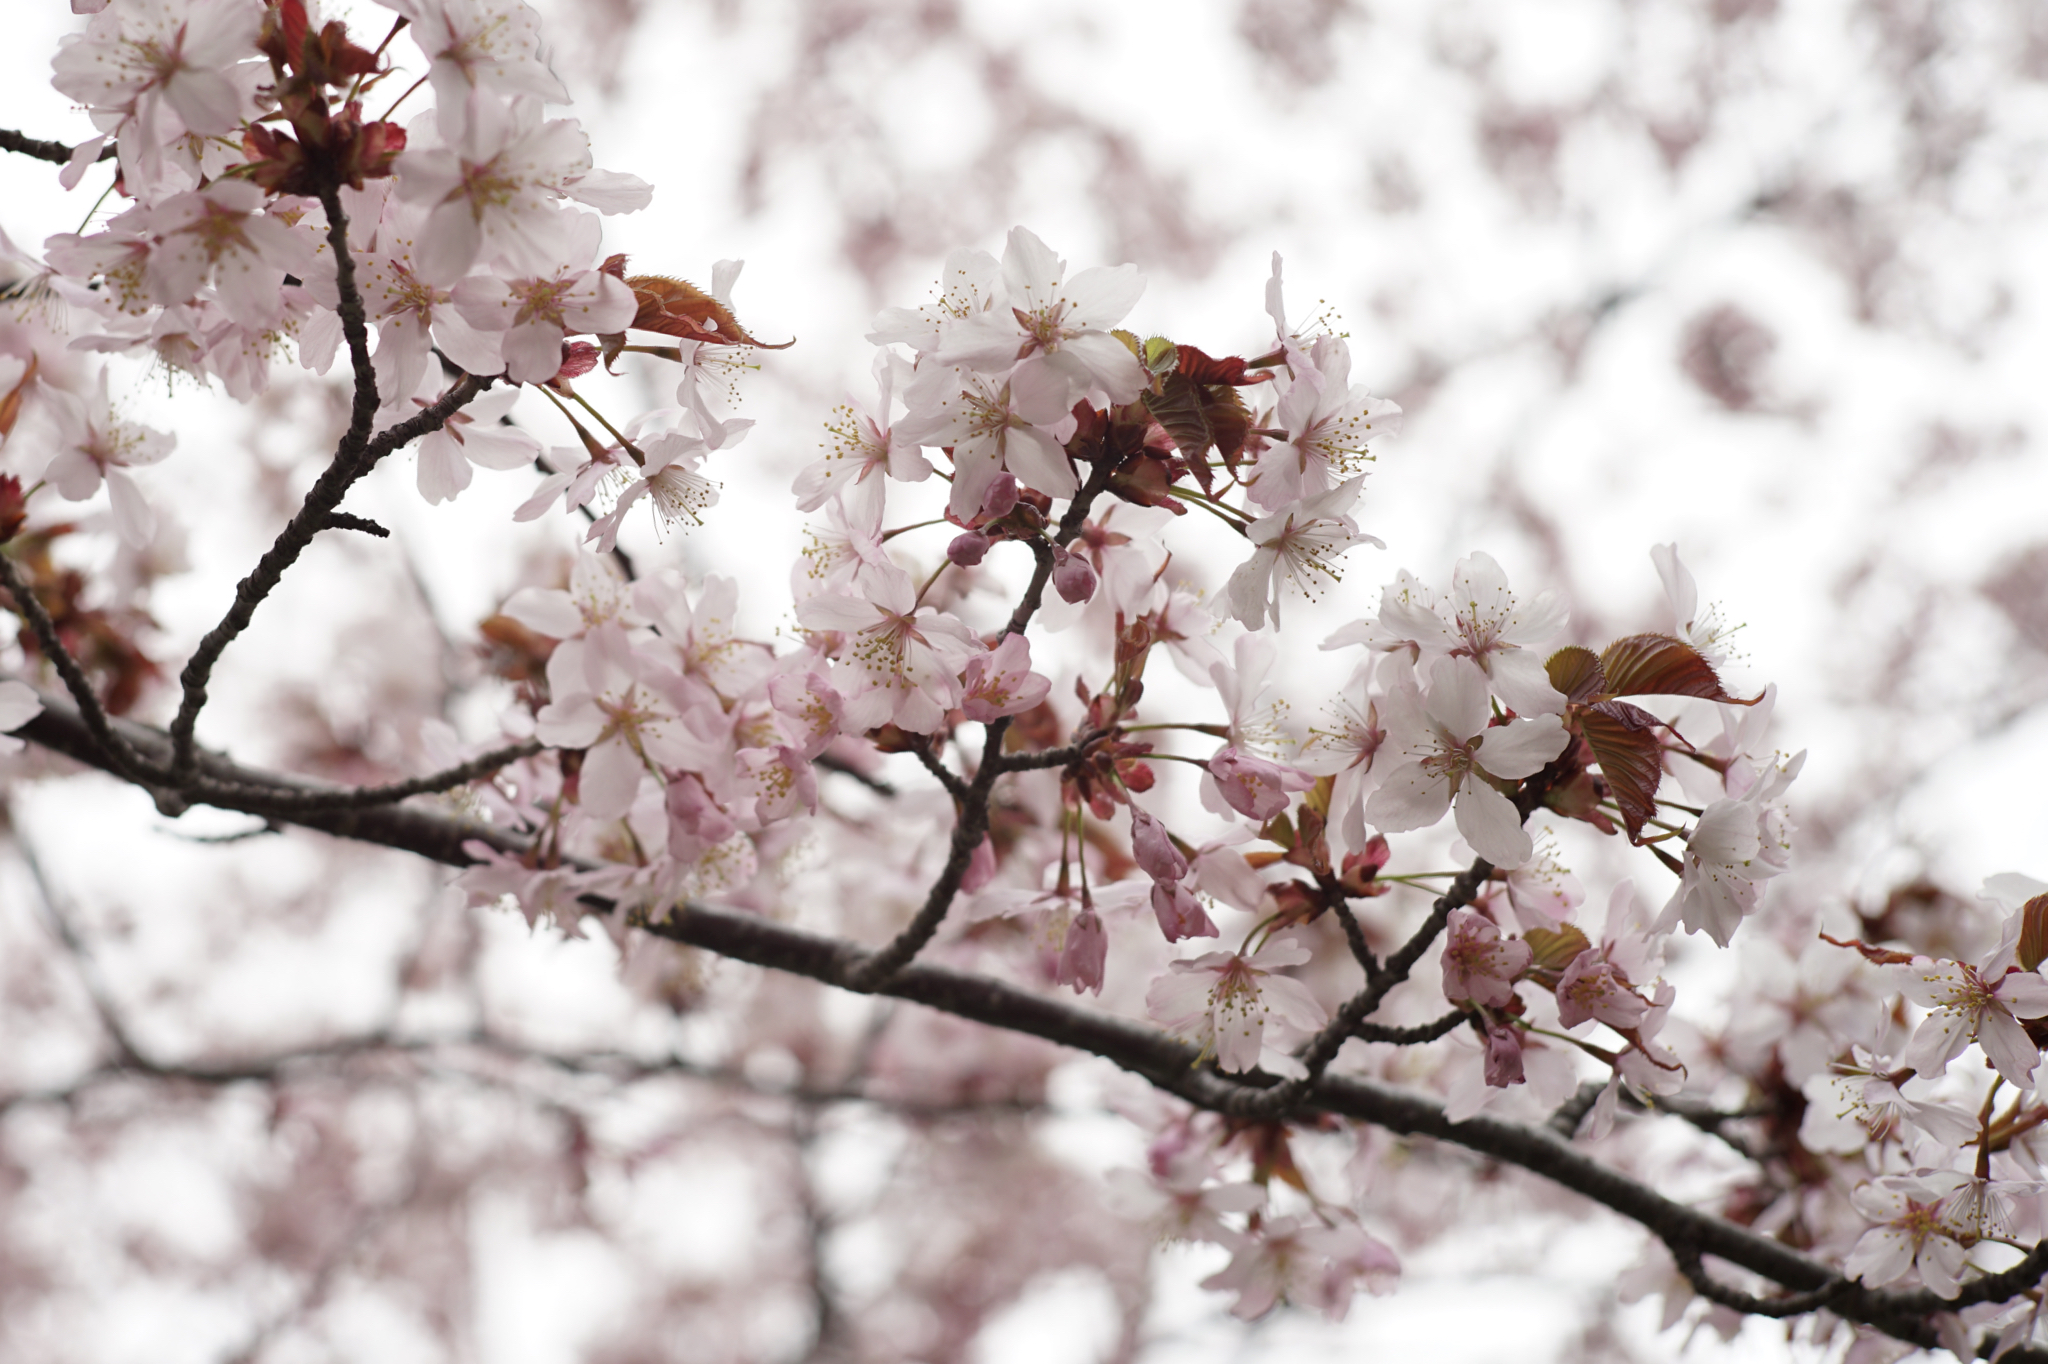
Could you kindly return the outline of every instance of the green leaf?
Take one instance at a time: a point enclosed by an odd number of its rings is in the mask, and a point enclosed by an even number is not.
[[[1655,795],[1662,778],[1662,746],[1656,733],[1662,722],[1642,709],[1622,701],[1603,701],[1583,709],[1578,716],[1580,731],[1592,750],[1605,783],[1619,807],[1632,842],[1638,841],[1644,822],[1655,814]]]
[[[1545,666],[1551,685],[1573,703],[1585,703],[1603,690],[1604,679],[1599,658],[1588,649],[1574,645],[1559,649],[1547,659]]]
[[[1608,696],[1648,695],[1686,696],[1743,705],[1754,705],[1761,697],[1744,700],[1726,692],[1711,665],[1690,644],[1665,634],[1640,634],[1616,640],[1600,656]]]
[[[1148,372],[1156,377],[1171,373],[1178,367],[1180,359],[1180,349],[1167,338],[1155,336],[1147,339],[1143,344],[1142,361]]]
[[[1522,937],[1532,950],[1535,967],[1562,972],[1581,954],[1591,946],[1584,933],[1576,925],[1565,924],[1558,931],[1539,928],[1527,930]]]

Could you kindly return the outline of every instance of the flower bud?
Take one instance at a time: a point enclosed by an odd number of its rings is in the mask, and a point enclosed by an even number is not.
[[[1052,575],[1052,582],[1062,599],[1071,604],[1084,603],[1091,599],[1097,587],[1097,576],[1091,565],[1083,558],[1069,553],[1062,548],[1054,547],[1055,565]]]
[[[963,568],[978,565],[986,554],[992,543],[989,537],[977,531],[970,531],[957,536],[949,543],[946,553],[949,560],[955,565]]]

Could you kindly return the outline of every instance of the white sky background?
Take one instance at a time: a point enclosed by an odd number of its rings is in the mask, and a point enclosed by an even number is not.
[[[1292,316],[1326,301],[1352,342],[1354,379],[1410,403],[1408,430],[1385,448],[1356,515],[1388,548],[1354,550],[1342,590],[1289,615],[1298,678],[1335,678],[1313,642],[1367,609],[1399,566],[1440,584],[1461,554],[1488,549],[1520,590],[1567,591],[1583,640],[1667,625],[1648,548],[1675,539],[1708,598],[1746,625],[1739,688],[1779,683],[1777,743],[1810,752],[1794,811],[1816,838],[1807,894],[1870,895],[1921,869],[1966,891],[2001,869],[2044,874],[2038,662],[1976,586],[2045,536],[2040,432],[2048,427],[2044,166],[2048,93],[2016,75],[2028,51],[2016,4],[1949,6],[1956,46],[1901,83],[1883,75],[1896,56],[1867,12],[1837,0],[1791,0],[1722,32],[1714,119],[1677,171],[1662,162],[1637,104],[1674,127],[1700,102],[1690,72],[1711,38],[1706,5],[1577,3],[1378,4],[1314,42],[1336,75],[1310,85],[1242,42],[1237,5],[988,3],[964,5],[968,36],[923,49],[889,37],[907,6],[651,3],[599,94],[581,40],[563,40],[562,64],[601,165],[654,182],[654,207],[606,226],[640,269],[707,282],[714,259],[746,258],[736,310],[757,337],[799,339],[742,384],[751,437],[712,468],[727,494],[702,530],[657,546],[643,524],[630,542],[643,561],[736,575],[751,628],[786,626],[784,579],[801,537],[786,492],[843,389],[865,384],[874,308],[925,300],[947,244],[999,249],[1011,223],[1029,224],[1076,268],[1134,258],[1152,281],[1130,325],[1221,353],[1255,354],[1271,335],[1260,305],[1271,251],[1284,254]],[[1398,1296],[1360,1301],[1343,1327],[1291,1316],[1246,1331],[1197,1291],[1194,1256],[1164,1259],[1155,1361],[1465,1358],[1560,1358],[1632,1243],[1550,1218],[1412,1256]],[[203,732],[250,761],[269,755],[264,705],[284,677],[316,678],[324,700],[375,729],[374,662],[330,664],[337,616],[372,655],[404,585],[382,548],[324,547],[232,656]],[[259,548],[266,489],[233,454],[248,420],[225,401],[129,376],[138,415],[179,432],[179,452],[144,478],[191,527],[191,571],[159,591],[159,614],[181,658]],[[448,631],[463,637],[569,527],[509,528],[529,477],[485,472],[453,508],[422,505],[407,466],[384,469],[350,506],[394,526]],[[27,801],[27,822],[80,901],[218,884],[226,852],[174,844],[139,795],[75,786]],[[374,957],[418,891],[396,874],[346,892],[364,902],[351,940],[242,952],[197,1008],[164,1016],[166,1029],[253,1029],[339,951]],[[1013,58],[1018,81],[1128,137],[1142,161],[1184,185],[1182,222],[1104,204],[1101,145],[1083,126],[1037,133],[1001,176],[986,170],[1003,124],[975,73],[977,44]],[[47,55],[74,20],[48,1],[14,16],[0,56],[1,126],[77,141],[86,127],[47,86]],[[603,1275],[565,1251],[498,1270],[508,1313],[539,1277],[586,1286],[482,1343],[490,1360],[548,1359],[583,1336]],[[1676,364],[1688,322],[1727,304],[1776,334],[1751,411],[1718,406]],[[504,979],[548,996],[550,1029],[597,1039],[625,1016],[599,960],[508,938]],[[1103,1311],[1086,1286],[1055,1281],[986,1340],[987,1361],[1086,1357]],[[102,180],[60,196],[50,167],[0,160],[0,224],[26,247],[76,226]],[[1937,187],[1903,169],[1930,143],[1900,119],[1898,88],[1981,118]],[[870,18],[803,86],[843,101],[763,106],[822,11]],[[142,991],[208,951],[167,916],[109,961],[116,983]],[[1473,129],[1551,115],[1565,128],[1553,156],[1489,168]],[[846,264],[848,208],[881,221],[917,206],[872,288]],[[750,127],[800,116],[820,119],[770,158],[751,199],[739,190]],[[302,865],[287,848],[237,850],[234,875],[277,895]],[[1171,543],[1217,587],[1241,550],[1180,524]],[[322,416],[300,399],[272,454],[282,464],[309,457]],[[1551,341],[1609,294],[1620,298],[1569,367]],[[582,390],[616,416],[663,388],[592,378]],[[116,1338],[162,1343],[140,1304],[110,1328],[105,1358],[134,1358]],[[1761,1324],[1732,1352],[1699,1344],[1696,1358],[1786,1358]],[[341,988],[319,1011],[338,1026],[376,1007]],[[1650,1358],[1674,1352],[1639,1312],[1622,1323]],[[547,439],[567,438],[531,396],[519,416]],[[357,3],[357,37],[383,28],[382,11]],[[1101,1135],[1080,1121],[1074,1143],[1100,1160]],[[396,760],[411,736],[379,736]]]

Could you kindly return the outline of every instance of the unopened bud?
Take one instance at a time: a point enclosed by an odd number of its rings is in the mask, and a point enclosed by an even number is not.
[[[992,543],[988,537],[977,531],[969,531],[955,537],[947,547],[947,557],[955,565],[963,568],[978,565],[986,554]]]
[[[1052,582],[1062,599],[1071,604],[1085,603],[1093,597],[1098,582],[1097,575],[1086,559],[1056,547]]]

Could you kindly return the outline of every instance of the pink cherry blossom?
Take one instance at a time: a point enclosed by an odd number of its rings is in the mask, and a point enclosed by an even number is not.
[[[1470,908],[1459,908],[1451,914],[1441,961],[1445,997],[1455,1004],[1471,1002],[1494,1008],[1505,1008],[1514,998],[1513,982],[1530,965],[1534,954],[1526,942],[1502,939],[1498,927],[1484,915]]]
[[[511,278],[493,274],[467,276],[454,286],[451,298],[464,321],[481,333],[502,333],[502,351],[510,378],[523,383],[543,383],[555,377],[562,365],[562,344],[567,334],[621,332],[632,320],[638,307],[633,293],[618,277],[588,268],[558,267],[550,273]],[[565,260],[587,262],[595,256],[601,231],[595,214],[572,214]]]
[[[1349,385],[1350,357],[1347,344],[1339,337],[1327,335],[1316,338],[1306,357],[1310,364],[1296,370],[1294,380],[1276,407],[1271,423],[1291,433],[1287,441],[1270,446],[1258,459],[1249,490],[1250,498],[1269,511],[1329,491],[1334,485],[1332,474],[1349,477],[1363,472],[1372,438],[1392,436],[1399,432],[1402,409],[1390,400],[1372,397],[1363,386]]]
[[[1476,670],[1456,659],[1441,658],[1433,665],[1431,689],[1425,699],[1405,677],[1390,694],[1385,712],[1389,745],[1398,756],[1365,806],[1364,818],[1387,833],[1428,827],[1454,808],[1458,831],[1482,857],[1496,866],[1513,868],[1529,861],[1534,845],[1512,803],[1488,782],[1488,777],[1512,780],[1531,776],[1563,750],[1569,738],[1557,716],[1545,715],[1490,728],[1485,678]]]
[[[1280,1301],[1318,1310],[1333,1320],[1342,1320],[1360,1284],[1376,1294],[1390,1291],[1400,1271],[1394,1252],[1348,1219],[1329,1223],[1291,1215],[1270,1219],[1240,1245],[1229,1266],[1203,1281],[1203,1288],[1239,1294],[1231,1314],[1247,1320],[1262,1316]]]
[[[154,464],[170,455],[176,436],[124,420],[115,413],[109,394],[109,375],[102,369],[96,391],[91,398],[60,392],[51,395],[56,452],[43,474],[63,498],[74,502],[92,497],[104,483],[107,489],[117,530],[124,542],[137,547],[148,545],[155,528],[155,514],[128,470]]]
[[[1901,1059],[1923,1077],[1938,1075],[1974,1040],[2008,1083],[2023,1089],[2028,1086],[2041,1054],[2018,1020],[2048,1016],[2048,982],[2038,973],[2015,968],[1990,977],[1966,963],[1917,959],[1912,964],[1893,967],[1895,983],[1906,998],[1929,1011],[1916,1030]]]
[[[1130,311],[1146,284],[1135,265],[1089,268],[1066,280],[1066,267],[1036,235],[1020,226],[1011,230],[1001,268],[1010,311],[977,312],[942,326],[938,360],[992,373],[1008,372],[1018,414],[1026,421],[1047,426],[1061,421],[1084,394],[1098,389],[1113,403],[1131,403],[1144,385],[1146,375],[1133,352],[1109,332]]]
[[[841,632],[849,637],[838,664],[847,730],[858,733],[890,721],[911,732],[931,733],[941,725],[946,711],[960,703],[959,674],[971,657],[982,650],[978,640],[959,619],[916,604],[916,587],[901,569],[874,575],[863,598],[831,593],[812,597],[798,605],[798,620],[809,629]]]
[[[922,365],[906,390],[907,414],[893,427],[892,442],[952,448],[954,475],[948,509],[963,520],[976,514],[996,477],[1007,470],[1025,484],[1055,498],[1072,497],[1080,487],[1062,443],[1072,434],[1072,416],[1041,425],[1026,419],[1016,408],[1011,387],[972,370],[956,366]]]
[[[1564,606],[1552,592],[1525,602],[1508,587],[1504,571],[1492,557],[1480,551],[1461,560],[1454,568],[1450,596],[1439,604],[1424,593],[1412,590],[1384,595],[1379,619],[1383,634],[1415,640],[1422,651],[1467,660],[1485,676],[1492,692],[1521,716],[1562,712],[1565,698],[1552,687],[1543,666],[1544,647],[1555,641],[1567,623]]]
[[[1310,953],[1291,938],[1273,938],[1252,955],[1219,952],[1170,963],[1170,974],[1155,981],[1146,995],[1149,1016],[1214,1057],[1225,1072],[1241,1072],[1260,1066],[1300,1069],[1275,1049],[1322,1026],[1327,1016],[1305,985],[1277,972],[1309,961]]]
[[[1636,1028],[1653,1007],[1633,991],[1630,983],[1600,950],[1589,949],[1579,953],[1567,967],[1555,990],[1560,1024],[1568,1030],[1590,1020],[1596,1020],[1618,1030]]]
[[[1150,900],[1159,926],[1168,943],[1190,938],[1217,936],[1218,930],[1199,900],[1183,886],[1175,882],[1155,881],[1152,886]]]
[[[1335,559],[1352,546],[1365,542],[1384,549],[1383,541],[1360,532],[1348,513],[1364,483],[1362,474],[1328,491],[1279,508],[1246,527],[1245,534],[1255,548],[1252,556],[1234,572],[1224,588],[1234,616],[1250,630],[1262,629],[1269,614],[1276,629],[1280,624],[1281,586],[1291,584],[1313,600],[1342,578]]]
[[[553,699],[536,717],[535,735],[550,746],[586,750],[581,773],[581,806],[590,818],[602,821],[620,818],[633,806],[643,776],[663,769],[698,770],[707,761],[707,749],[661,692],[654,670],[634,653],[623,632],[613,626],[594,631],[585,650],[559,646],[548,662],[548,676]]]
[[[1850,1197],[1858,1211],[1875,1223],[1854,1245],[1843,1265],[1843,1273],[1875,1289],[1913,1277],[1942,1298],[1956,1294],[1968,1247],[1982,1234],[1965,1214],[1971,1177],[1958,1172],[1937,1170],[1911,1176],[1886,1176],[1857,1187]]]
[[[518,0],[387,0],[411,21],[409,35],[431,62],[428,71],[443,136],[460,137],[473,90],[530,95],[554,103],[567,103],[570,97],[547,64],[541,45],[539,15]]]
[[[1031,671],[1031,656],[1028,642],[1022,633],[1006,635],[994,650],[973,656],[967,663],[963,676],[962,711],[969,719],[987,724],[1004,715],[1016,715],[1037,707],[1050,692],[1050,680]]]

